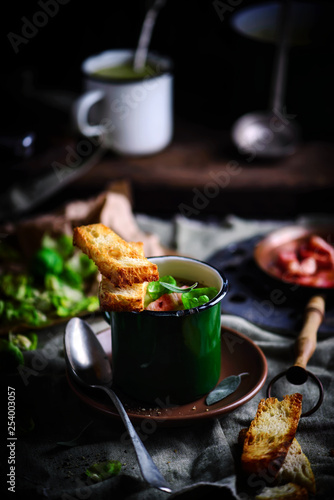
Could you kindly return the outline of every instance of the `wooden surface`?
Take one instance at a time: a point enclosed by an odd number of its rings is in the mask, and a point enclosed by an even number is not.
[[[312,142],[301,145],[299,150],[292,156],[273,162],[238,155],[230,143],[229,134],[225,131],[203,129],[199,127],[181,124],[177,127],[172,143],[163,151],[155,155],[140,158],[120,157],[109,153],[86,175],[77,180],[71,189],[78,194],[104,189],[111,182],[122,179],[130,182],[132,189],[135,210],[153,214],[183,213],[188,216],[235,213],[244,216],[269,217],[284,217],[306,212],[332,212],[334,207],[333,201],[334,185],[334,145],[329,143]]]
[[[38,211],[46,212],[71,199],[86,199],[98,194],[116,181],[125,181],[130,186],[134,211],[162,217],[180,214],[190,217],[203,218],[230,214],[255,218],[290,218],[303,213],[334,213],[334,144],[327,142],[309,142],[301,145],[298,151],[292,156],[273,162],[238,155],[231,143],[228,131],[210,129],[177,121],[172,142],[164,151],[148,157],[120,157],[108,151],[86,174],[77,176],[70,184],[59,185],[59,192],[43,202]],[[35,157],[18,169],[4,169],[8,173],[12,172],[13,181],[37,174],[50,167],[56,159],[67,170],[71,169],[90,140],[86,138],[71,139],[51,146],[39,158]]]

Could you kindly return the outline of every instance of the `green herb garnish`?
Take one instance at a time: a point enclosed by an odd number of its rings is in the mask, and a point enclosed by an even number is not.
[[[179,287],[175,285],[164,282],[161,282],[162,286],[172,293],[181,293],[183,294],[189,292],[195,288],[198,284],[197,282],[192,285],[188,287]]]
[[[14,334],[10,332],[9,335],[9,340],[13,345],[17,347],[22,351],[31,351],[36,349],[37,347],[38,341],[38,337],[36,333],[31,332],[23,335],[24,334]]]
[[[161,278],[157,281],[150,282],[147,289],[149,294],[152,299],[152,300],[156,300],[162,295],[166,293],[169,293],[169,291],[166,291],[166,287],[163,285],[167,283],[176,286],[176,281],[172,276],[168,275],[166,275]]]
[[[182,293],[182,302],[185,309],[189,309],[203,305],[213,299],[218,293],[217,289],[215,287],[195,288],[199,285],[197,282],[192,285],[187,287],[183,286],[181,287],[177,286],[176,281],[171,275],[161,277],[158,281],[150,282],[147,290],[152,300],[156,300],[166,293]]]
[[[86,469],[85,474],[91,479],[96,482],[100,482],[113,476],[118,475],[121,469],[121,463],[115,459],[107,461],[96,463]]]
[[[195,288],[198,283],[194,283],[194,284],[188,287],[181,287],[177,286],[175,278],[169,275],[166,275],[159,279],[158,281],[150,282],[148,286],[148,291],[150,295],[153,300],[157,300],[161,296],[166,293],[184,293],[189,292]]]
[[[198,288],[185,293],[182,296],[182,301],[185,309],[188,309],[192,308],[197,307],[206,303],[213,299],[218,293],[217,289],[214,287],[208,287],[204,288]]]
[[[43,326],[55,319],[73,316],[83,311],[93,312],[99,309],[99,301],[97,296],[87,296],[86,289],[87,280],[93,279],[97,272],[97,268],[88,256],[75,250],[73,246],[72,237],[64,235],[55,238],[47,234],[42,239],[41,246],[32,257],[27,273],[19,273],[8,272],[0,276],[0,322],[5,324],[20,323],[30,326],[37,327]]]
[[[62,274],[63,266],[63,259],[59,253],[51,248],[40,248],[35,254],[32,260],[31,265],[31,270],[33,275],[43,278],[47,273],[52,273],[56,275]]]

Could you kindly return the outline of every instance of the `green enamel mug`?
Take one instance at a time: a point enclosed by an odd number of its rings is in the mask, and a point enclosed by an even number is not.
[[[160,276],[169,275],[193,282],[198,282],[208,287],[215,287],[218,291],[217,295],[210,301],[200,306],[189,309],[172,311],[113,312],[104,314],[111,327],[113,385],[125,394],[133,399],[154,405],[162,401],[166,404],[184,404],[198,399],[212,390],[217,383],[221,370],[221,302],[228,290],[228,282],[219,271],[207,263],[191,258],[176,256],[149,257],[150,262],[157,264]]]

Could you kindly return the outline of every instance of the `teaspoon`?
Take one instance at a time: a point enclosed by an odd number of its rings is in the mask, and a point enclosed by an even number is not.
[[[152,486],[165,492],[171,493],[172,491],[154,463],[135,430],[121,402],[118,397],[110,387],[112,382],[112,375],[111,366],[107,356],[101,344],[87,322],[79,318],[75,317],[68,322],[65,330],[64,341],[64,348],[66,364],[75,381],[82,386],[102,390],[109,396],[116,408],[128,432],[134,447],[143,478]]]

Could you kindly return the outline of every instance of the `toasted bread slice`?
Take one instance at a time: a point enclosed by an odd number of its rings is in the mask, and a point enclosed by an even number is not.
[[[77,246],[94,261],[103,276],[111,280],[114,285],[119,286],[130,285],[137,283],[148,282],[158,280],[159,276],[157,266],[145,258],[140,247],[126,242],[109,228],[102,224],[98,223],[74,228],[73,233],[73,243]]]
[[[306,489],[300,485],[296,484],[290,482],[281,486],[265,487],[260,494],[255,497],[256,500],[308,500],[308,493]]]
[[[301,413],[302,405],[302,395],[297,393],[283,397],[283,401],[279,401],[273,397],[261,400],[258,406],[257,413],[246,434],[241,459],[242,470],[247,474],[268,475],[275,479],[285,459],[292,442],[295,436]]]
[[[277,475],[275,483],[279,485],[285,484],[291,482],[299,485],[307,489],[310,493],[315,494],[316,490],[315,478],[309,461],[307,457],[303,452],[296,438],[294,438],[283,463]],[[243,447],[244,442],[248,429],[247,428],[239,430],[238,442],[241,447]]]
[[[99,297],[101,309],[105,311],[127,312],[132,311],[141,312],[144,308],[144,301],[148,282],[141,283],[137,283],[120,287],[115,286],[111,281],[104,277],[103,276],[99,286]]]
[[[290,482],[300,485],[307,489],[310,493],[315,494],[316,492],[316,487],[315,478],[309,461],[307,457],[303,452],[301,447],[296,438],[294,438],[282,466],[277,475],[277,480],[278,484],[284,484]]]
[[[130,246],[137,251],[137,253],[141,256],[139,257],[145,258],[144,251],[144,246],[143,242],[139,241],[140,242],[129,242]]]

